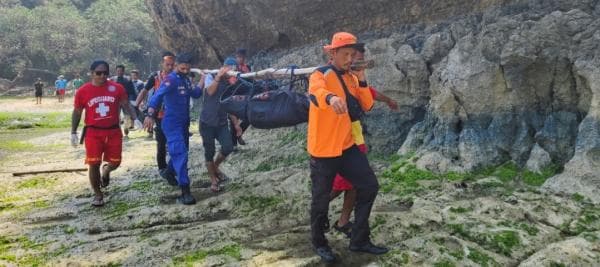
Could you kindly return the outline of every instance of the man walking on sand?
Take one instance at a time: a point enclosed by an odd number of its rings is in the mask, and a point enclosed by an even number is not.
[[[59,103],[62,103],[64,101],[64,97],[66,90],[68,82],[64,77],[63,75],[60,75],[56,81],[55,82],[55,87],[56,93],[58,100]]]
[[[148,110],[143,127],[148,130],[153,129],[159,108],[164,102],[164,115],[161,126],[166,138],[168,151],[170,158],[168,165],[175,173],[177,185],[181,188],[181,195],[177,201],[185,205],[192,205],[197,202],[190,192],[190,180],[188,174],[189,129],[190,121],[190,97],[199,98],[203,90],[199,87],[193,87],[191,81],[188,77],[192,61],[192,55],[185,53],[177,54],[175,70],[166,76],[160,87],[152,97],[148,104]]]
[[[85,163],[89,165],[88,173],[90,182],[95,195],[91,204],[96,207],[104,205],[103,194],[100,187],[108,187],[110,180],[110,174],[113,170],[117,169],[121,162],[122,144],[122,135],[119,123],[119,114],[121,108],[127,112],[134,122],[135,128],[142,129],[142,123],[136,119],[136,115],[129,104],[125,90],[120,84],[107,80],[109,69],[108,63],[102,60],[92,62],[90,68],[92,80],[81,87],[76,93],[74,100],[74,109],[72,115],[72,122],[71,143],[75,148],[79,142],[77,130],[83,112],[85,109],[85,125],[83,129],[82,138],[85,142],[86,156]],[[100,166],[103,161],[108,163],[103,165],[101,171]]]
[[[176,187],[177,183],[175,176],[175,171],[167,165],[167,141],[161,126],[164,115],[164,111],[161,105],[155,112],[154,120],[155,126],[153,129],[148,129],[149,137],[155,136],[156,144],[156,158],[159,175],[172,185]],[[148,79],[143,90],[140,91],[136,100],[136,107],[147,113],[147,103],[149,97],[156,93],[162,83],[165,79],[173,70],[175,62],[175,57],[173,53],[169,52],[165,52],[162,54],[163,58],[161,63],[162,69],[159,71],[153,72]]]
[[[34,92],[36,100],[36,104],[42,104],[42,99],[44,83],[42,82],[41,78],[37,78],[36,82],[34,84]]]

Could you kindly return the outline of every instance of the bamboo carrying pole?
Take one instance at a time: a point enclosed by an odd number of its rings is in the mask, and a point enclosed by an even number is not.
[[[310,67],[308,68],[288,68],[278,69],[270,68],[255,72],[246,73],[240,74],[240,72],[234,71],[229,71],[227,74],[230,76],[238,76],[238,75],[242,78],[254,78],[269,77],[285,76],[293,74],[296,75],[303,75],[310,74],[320,67]],[[369,69],[375,66],[374,60],[361,60],[353,62],[352,69]],[[190,71],[200,74],[217,74],[219,70],[215,69],[211,70],[205,69],[192,68]]]
[[[306,68],[294,69],[290,68],[278,69],[270,68],[263,70],[255,72],[246,73],[240,74],[240,72],[234,71],[229,71],[227,74],[230,76],[238,76],[238,73],[241,78],[258,78],[265,77],[291,75],[291,74],[298,75],[303,75],[310,74],[315,71],[319,67],[312,67],[310,68]],[[200,74],[216,74],[220,70],[213,70],[192,68],[191,71]]]

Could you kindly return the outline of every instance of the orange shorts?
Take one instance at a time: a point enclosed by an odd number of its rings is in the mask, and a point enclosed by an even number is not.
[[[86,134],[85,139],[86,156],[85,163],[89,165],[97,165],[102,163],[102,161],[108,162],[114,165],[119,165],[121,161],[122,147],[122,134],[120,129],[108,129],[110,130],[88,128]]]
[[[335,177],[334,179],[333,186],[333,191],[348,191],[353,189],[353,187],[351,183],[338,173]],[[366,145],[364,144],[360,144],[362,145],[358,145],[359,150],[365,154],[367,154],[368,149]]]

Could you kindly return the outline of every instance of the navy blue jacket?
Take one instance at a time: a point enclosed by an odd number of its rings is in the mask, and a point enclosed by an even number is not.
[[[176,123],[189,123],[190,118],[189,107],[190,97],[195,98],[199,98],[202,94],[201,88],[197,86],[193,87],[191,82],[188,76],[183,76],[178,74],[174,71],[167,75],[156,92],[155,92],[148,103],[156,112],[164,101],[164,114],[163,121],[168,121]]]

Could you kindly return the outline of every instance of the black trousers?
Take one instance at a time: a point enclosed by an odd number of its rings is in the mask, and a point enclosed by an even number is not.
[[[167,168],[168,165],[166,160],[167,150],[167,140],[161,127],[161,119],[156,119],[156,122],[154,130],[156,142],[157,142],[157,148],[156,157],[158,169],[163,169]]]
[[[313,246],[318,247],[325,246],[328,244],[324,234],[325,226],[328,219],[328,215],[330,196],[335,175],[339,173],[352,183],[357,192],[357,197],[354,210],[355,216],[355,222],[352,230],[351,245],[362,246],[370,241],[370,235],[369,218],[373,204],[379,189],[379,185],[376,177],[368,162],[365,154],[361,153],[357,146],[353,146],[345,150],[340,157],[330,158],[319,158],[311,157],[310,162],[310,166],[312,185],[311,222],[311,237]]]

